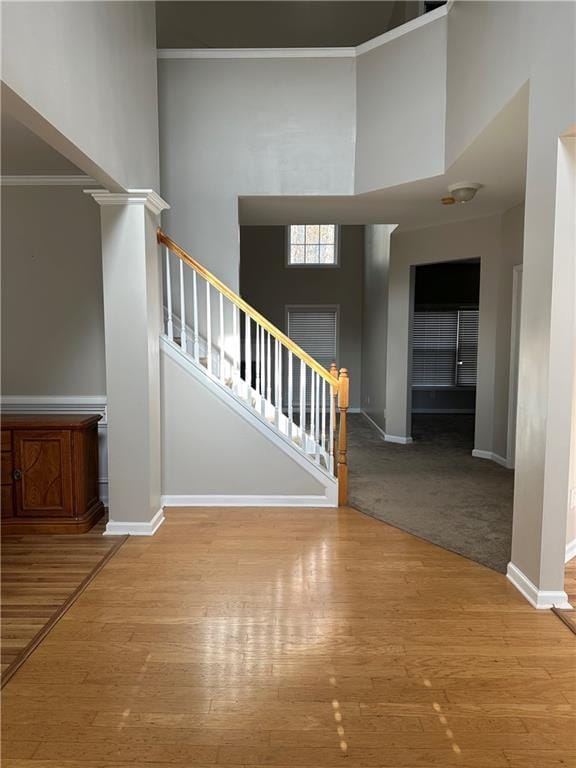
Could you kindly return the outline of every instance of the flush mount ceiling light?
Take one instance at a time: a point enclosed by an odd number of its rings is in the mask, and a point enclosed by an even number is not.
[[[464,203],[471,201],[475,196],[477,191],[481,188],[481,184],[473,182],[460,182],[449,185],[448,190],[450,194],[450,197],[442,199],[443,204],[451,204],[455,202]]]

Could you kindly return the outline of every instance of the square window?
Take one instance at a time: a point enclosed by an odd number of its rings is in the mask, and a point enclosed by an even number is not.
[[[288,230],[288,265],[338,266],[337,230],[337,226],[333,224],[307,224],[305,225],[289,225]]]

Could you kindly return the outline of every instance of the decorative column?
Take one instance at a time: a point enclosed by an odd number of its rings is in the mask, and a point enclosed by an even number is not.
[[[162,324],[161,268],[156,235],[159,213],[169,207],[153,190],[132,190],[125,193],[112,193],[105,190],[87,191],[101,207],[101,228],[105,329],[108,430],[109,521],[105,532],[110,534],[152,535],[163,522],[161,503],[161,438],[159,340]]]
[[[574,540],[567,541],[568,514],[574,515],[574,476],[570,474],[574,448],[576,373],[576,286],[574,209],[576,204],[576,139],[568,135],[559,141],[555,137],[531,160],[530,151],[528,167],[542,172],[528,172],[524,240],[515,481],[512,550],[506,576],[536,608],[565,607],[569,605],[564,586],[565,558],[573,556]],[[545,112],[534,107],[534,121],[539,121]]]

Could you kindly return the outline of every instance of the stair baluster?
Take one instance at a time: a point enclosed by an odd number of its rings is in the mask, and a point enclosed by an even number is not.
[[[299,405],[300,427],[300,432],[302,447],[304,447],[306,424],[306,371],[305,362],[301,359],[300,366],[300,400]]]
[[[180,293],[180,314],[181,318],[180,337],[180,344],[183,351],[187,353],[186,313],[184,282],[183,262],[180,260],[179,265]]]
[[[244,313],[245,329],[245,372],[246,394],[246,399],[250,404],[252,400],[252,371],[251,338],[251,320],[248,314]]]
[[[289,349],[288,354],[288,372],[287,376],[288,382],[288,436],[292,441],[293,431],[293,353]]]
[[[206,331],[207,361],[207,369],[210,376],[213,376],[212,359],[212,328],[211,305],[211,288],[210,283],[206,280],[206,319],[207,327]]]
[[[346,422],[349,384],[347,371],[333,364],[329,372],[284,334],[197,262],[159,229],[157,240],[166,247],[165,254],[166,340],[175,345],[219,386],[225,386],[231,396],[242,399],[269,426],[322,470],[338,476],[340,504],[347,503],[347,449]],[[199,303],[198,277],[206,282],[205,308]],[[212,289],[218,292],[218,320],[212,321]],[[171,267],[171,253],[179,257],[178,270],[173,274]],[[185,265],[192,270],[192,286],[187,282]],[[194,318],[190,328],[186,322],[188,309]],[[179,314],[173,303],[173,297],[179,295]],[[174,335],[174,321],[178,323],[180,338]],[[188,339],[193,340],[193,350],[188,352]],[[228,304],[231,310],[231,341],[229,323]],[[203,319],[205,309],[205,325],[199,322],[199,313]],[[295,408],[300,414],[295,418]]]
[[[192,275],[193,279],[193,321],[194,325],[193,330],[193,355],[196,362],[199,362],[199,336],[198,313],[197,277],[197,275],[194,270]]]
[[[173,329],[172,299],[172,284],[170,270],[170,252],[168,248],[165,248],[166,276],[167,309],[167,335],[172,342],[174,338]]]
[[[219,293],[219,329],[220,333],[219,338],[219,376],[221,381],[225,381],[225,357],[224,353],[225,349],[225,339],[224,316],[223,294]]]

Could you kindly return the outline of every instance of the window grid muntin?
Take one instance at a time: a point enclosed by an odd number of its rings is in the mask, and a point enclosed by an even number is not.
[[[292,224],[287,227],[287,262],[288,266],[300,266],[333,267],[338,265],[338,226],[333,224]]]

